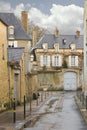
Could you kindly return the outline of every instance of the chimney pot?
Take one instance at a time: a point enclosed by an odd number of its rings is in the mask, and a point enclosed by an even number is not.
[[[59,37],[59,31],[57,27],[56,26],[55,33],[55,37]]]
[[[80,36],[80,31],[77,30],[76,33],[76,37],[79,38]]]
[[[27,33],[29,32],[28,27],[28,12],[26,11],[22,11],[21,16],[22,24],[24,28]]]

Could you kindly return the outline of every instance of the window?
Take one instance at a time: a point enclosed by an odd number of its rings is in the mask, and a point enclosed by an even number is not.
[[[43,43],[42,47],[43,45],[43,50],[46,52],[48,49],[48,44],[47,43]]]
[[[62,60],[60,55],[55,55],[53,56],[52,57],[52,66],[56,67],[57,66],[61,66],[62,64]]]
[[[9,39],[14,39],[14,26],[9,26],[8,29],[8,33]]]
[[[47,64],[47,56],[45,54],[43,57],[43,65],[46,66]]]
[[[16,41],[9,41],[8,45],[9,43],[8,47],[18,47],[18,42]]]
[[[76,46],[73,42],[71,45],[70,43],[70,48],[72,51],[76,49]]]
[[[69,66],[73,67],[78,66],[78,56],[69,56]]]
[[[54,45],[55,52],[58,52],[59,50],[59,45],[60,44],[56,43]]]
[[[66,40],[65,37],[62,41],[64,45],[66,44]]]
[[[9,41],[9,42],[8,45],[9,43],[8,47],[14,47],[14,41]]]
[[[75,56],[71,56],[71,66],[75,66]]]
[[[59,56],[54,56],[54,65],[57,66],[59,65]]]
[[[9,29],[9,34],[13,34],[14,36],[14,26],[9,26],[8,31]]]
[[[41,55],[40,58],[40,65],[43,66],[50,66],[50,56],[48,55]]]
[[[16,41],[14,41],[14,47],[18,47],[18,42]]]

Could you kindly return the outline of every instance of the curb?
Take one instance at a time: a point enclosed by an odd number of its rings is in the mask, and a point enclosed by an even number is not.
[[[75,101],[79,110],[81,114],[83,119],[84,119],[84,120],[87,125],[87,114],[84,112],[87,112],[87,110],[83,108],[82,109],[82,105],[77,96],[75,96]]]
[[[23,121],[21,123],[21,121],[15,124],[14,130],[25,130],[23,129],[30,125],[33,125],[36,121],[36,119],[37,121],[40,115],[36,113],[40,108],[42,105],[43,107],[43,105],[46,101],[50,99],[50,96],[39,105],[41,106],[37,106],[39,107],[35,110],[34,114],[35,113],[38,115],[30,115],[32,116],[28,118],[28,117]]]

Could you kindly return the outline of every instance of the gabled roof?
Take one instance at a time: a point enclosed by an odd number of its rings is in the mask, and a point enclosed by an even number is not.
[[[59,37],[55,37],[55,35],[53,34],[45,34],[39,41],[36,46],[36,48],[42,48],[42,44],[45,43],[49,44],[48,45],[48,48],[52,48],[50,49],[54,48],[54,43],[58,43],[59,44],[59,48],[62,48],[60,49],[65,48],[69,48],[71,43],[75,43],[76,44],[76,48],[78,49],[82,49],[83,47],[83,35],[80,35],[80,37],[76,37],[76,35],[59,35]],[[63,39],[66,39],[66,43],[64,45],[63,43]]]
[[[21,23],[14,14],[15,13],[7,13],[1,12],[0,15],[0,20],[4,22],[7,26],[12,26],[10,25],[14,26],[14,38],[17,40],[31,40],[31,37],[28,35],[27,34],[24,29]]]
[[[15,61],[20,62],[22,55],[24,51],[24,48],[22,47],[20,48],[8,48],[8,62]]]

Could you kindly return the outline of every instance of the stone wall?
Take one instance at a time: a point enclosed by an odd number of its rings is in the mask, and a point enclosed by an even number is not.
[[[1,27],[0,36],[0,105],[5,103],[8,102],[8,75],[7,60],[7,28],[1,21],[0,24],[0,29]]]

